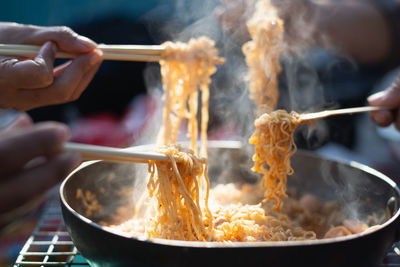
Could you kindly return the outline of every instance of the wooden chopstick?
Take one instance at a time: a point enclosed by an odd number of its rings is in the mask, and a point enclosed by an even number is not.
[[[163,53],[164,49],[162,46],[158,45],[113,45],[99,44],[97,49],[101,49],[104,52],[110,52],[138,54],[161,55]]]
[[[101,44],[97,47],[103,51],[103,60],[113,60],[136,61],[141,61],[154,62],[158,61],[162,58],[162,54],[163,50],[162,46],[154,45],[109,45]],[[0,55],[11,56],[22,56],[31,57],[37,55],[40,48],[40,46],[33,45],[15,44],[0,44]],[[77,55],[60,51],[56,53],[56,58],[75,58]]]
[[[125,149],[84,144],[67,142],[64,146],[64,150],[67,151],[76,152],[80,153],[83,160],[101,160],[109,162],[124,162],[147,163],[151,160],[160,161],[169,161],[169,159],[166,155],[158,153],[152,152],[138,152]]]
[[[311,113],[300,114],[300,120],[304,121],[307,120],[311,120],[324,118],[330,116],[338,115],[349,114],[364,112],[377,111],[377,110],[390,109],[387,107],[381,107],[365,106],[367,107],[362,107],[348,108],[332,110],[327,110],[319,112]]]
[[[164,49],[161,45],[112,45],[100,44],[96,47],[104,52],[119,53],[143,54],[148,54],[152,55],[156,54],[161,55]],[[40,47],[36,45],[20,44],[0,44],[0,48],[15,50],[30,50],[39,51]]]

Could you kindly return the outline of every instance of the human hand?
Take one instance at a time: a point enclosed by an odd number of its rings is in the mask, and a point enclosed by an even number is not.
[[[95,49],[97,47],[96,43],[85,37],[80,36],[67,27],[42,27],[12,23],[0,23],[0,43],[30,44],[42,46],[37,56],[29,59],[25,58],[7,57],[0,58],[0,85],[1,91],[0,104],[0,108],[13,108],[17,110],[27,110],[41,106],[58,104],[72,101],[78,98],[90,82],[97,71],[101,63],[101,52]],[[54,68],[54,60],[57,47],[59,50],[79,55],[76,58]]]
[[[396,128],[400,130],[400,73],[396,79],[389,88],[385,90],[372,95],[368,99],[368,101],[371,106],[381,106],[391,108],[391,110],[384,110],[374,111],[369,114],[373,122],[379,126],[384,127],[388,126],[392,123],[395,123]]]
[[[33,125],[29,117],[23,115],[18,118],[7,128],[0,131],[0,216],[30,201],[39,196],[58,183],[71,171],[79,164],[80,160],[79,155],[65,152],[61,150],[63,143],[68,139],[68,129],[62,124],[50,122]]]

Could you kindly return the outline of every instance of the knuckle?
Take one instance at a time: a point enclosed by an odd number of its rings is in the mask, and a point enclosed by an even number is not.
[[[16,62],[18,62],[18,60],[14,58],[3,58],[1,59],[0,60],[0,72],[9,74],[8,73]]]
[[[15,87],[19,82],[19,80],[14,74],[14,64],[18,62],[18,60],[14,58],[4,58],[0,59],[0,76],[1,84]]]
[[[66,26],[59,26],[57,27],[56,28],[56,32],[63,38],[72,38],[70,37],[76,38],[77,36],[77,34],[70,28]]]

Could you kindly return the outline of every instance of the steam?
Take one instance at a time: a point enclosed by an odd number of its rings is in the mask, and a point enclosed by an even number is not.
[[[251,102],[248,98],[247,84],[244,80],[247,70],[243,55],[241,51],[241,44],[235,42],[229,34],[221,29],[221,27],[215,16],[214,12],[215,8],[219,5],[219,1],[213,0],[207,0],[203,1],[178,1],[174,8],[174,12],[170,20],[161,25],[149,23],[149,30],[159,44],[167,40],[187,42],[190,38],[197,37],[204,35],[215,41],[222,57],[226,58],[226,64],[218,67],[218,72],[211,77],[213,81],[210,87],[210,118],[209,127],[211,131],[217,127],[224,125],[234,125],[238,130],[237,136],[246,136],[252,126],[252,121],[254,121],[252,114],[253,107]],[[162,89],[160,83],[155,83],[154,79],[159,71],[159,67],[151,66],[145,70],[145,80],[147,84],[149,92],[159,98]],[[148,15],[149,19],[160,11],[156,10]]]
[[[231,125],[235,130],[234,135],[235,139],[247,144],[249,137],[254,130],[254,105],[248,96],[248,84],[245,79],[248,69],[241,48],[245,40],[238,40],[238,36],[243,36],[240,27],[234,27],[232,31],[228,32],[223,29],[216,17],[216,10],[221,4],[219,0],[190,1],[179,0],[173,5],[169,2],[168,10],[172,12],[168,20],[161,22],[154,22],[154,18],[158,16],[168,6],[161,6],[147,15],[149,32],[158,44],[169,40],[187,42],[190,38],[204,35],[215,41],[221,56],[226,59],[226,64],[218,67],[218,71],[212,77],[210,104],[209,110],[210,114],[209,131],[211,133],[223,125]],[[326,103],[324,92],[315,67],[319,61],[323,62],[322,54],[314,49],[310,50],[313,45],[312,41],[315,34],[315,29],[311,24],[305,9],[299,8],[295,10],[296,16],[291,16],[285,39],[284,50],[281,56],[282,72],[279,79],[280,89],[280,99],[277,108],[282,108],[289,111],[310,112],[335,107],[335,103]],[[162,89],[159,65],[151,63],[147,68],[144,74],[149,93],[159,100],[159,108],[162,109]],[[306,140],[324,140],[329,135],[325,122],[321,121],[312,129],[303,126],[299,130]],[[156,113],[150,128],[141,143],[154,143],[158,127],[161,123],[161,110]],[[255,0],[250,1],[236,0],[245,9],[239,22],[244,23],[251,14]],[[280,13],[292,14],[293,0],[276,1],[280,7]],[[253,153],[253,148],[248,144],[246,150],[249,156]],[[323,40],[328,40],[322,36],[318,37]]]
[[[371,223],[382,223],[385,218],[386,199],[383,196],[389,197],[387,190],[383,185],[380,180],[373,176],[371,176],[353,166],[348,166],[347,164],[337,163],[326,160],[321,162],[320,171],[324,185],[320,187],[331,189],[331,192],[325,192],[325,195],[333,195],[333,200],[337,200],[342,209],[348,214],[348,218],[365,222],[367,222],[372,219]]]

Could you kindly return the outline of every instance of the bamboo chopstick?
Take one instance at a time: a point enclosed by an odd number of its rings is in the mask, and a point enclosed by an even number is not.
[[[64,150],[67,151],[76,152],[80,153],[83,160],[101,160],[109,162],[124,162],[147,163],[151,160],[160,161],[169,161],[169,159],[166,155],[158,153],[152,152],[136,152],[129,150],[116,148],[84,144],[67,142],[64,146]]]
[[[162,59],[162,54],[163,50],[162,46],[156,45],[110,45],[100,44],[97,48],[103,51],[103,59],[108,60],[140,61],[154,62]],[[33,45],[15,44],[0,44],[0,55],[11,56],[24,56],[29,57],[37,55],[40,48],[40,46]],[[63,52],[57,52],[56,55],[57,58],[75,58],[77,55],[69,53]]]
[[[319,112],[311,113],[300,114],[300,120],[304,121],[307,120],[311,120],[324,118],[330,116],[348,114],[364,112],[377,111],[377,110],[390,109],[387,107],[381,107],[365,106],[367,107],[362,107],[348,108],[332,110],[327,110]]]

